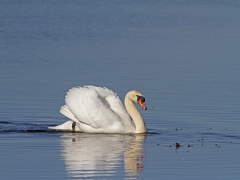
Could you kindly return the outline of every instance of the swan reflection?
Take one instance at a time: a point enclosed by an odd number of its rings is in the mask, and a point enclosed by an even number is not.
[[[129,135],[107,134],[96,134],[74,133],[66,133],[61,136],[62,152],[62,156],[65,161],[67,171],[71,177],[80,178],[90,178],[103,176],[107,177],[115,175],[121,171],[121,166],[124,167],[125,174],[124,176],[134,176],[141,172],[143,168],[144,158],[144,154],[143,143],[146,135]],[[123,176],[121,172],[118,176]]]

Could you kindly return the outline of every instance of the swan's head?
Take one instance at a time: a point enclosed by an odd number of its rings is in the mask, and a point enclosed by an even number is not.
[[[145,98],[144,97],[140,92],[136,90],[131,90],[133,91],[129,91],[126,96],[128,96],[128,98],[134,102],[138,103],[144,110],[147,110],[147,108],[144,102],[145,102]]]

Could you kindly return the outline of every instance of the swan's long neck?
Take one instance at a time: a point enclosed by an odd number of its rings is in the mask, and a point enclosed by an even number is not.
[[[134,133],[146,133],[147,131],[147,129],[144,121],[138,110],[134,104],[135,103],[126,96],[125,99],[125,105],[126,109],[133,120],[135,124],[135,126],[136,128]]]

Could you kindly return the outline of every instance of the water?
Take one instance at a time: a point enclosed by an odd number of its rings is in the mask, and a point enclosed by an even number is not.
[[[226,1],[117,1],[76,1],[24,1],[0,1],[0,104],[0,165],[1,179],[168,179],[239,179],[240,113],[239,59],[240,3],[234,0]],[[136,89],[142,92],[146,99],[147,111],[140,110],[150,132],[146,135],[102,135],[54,132],[47,130],[47,126],[60,124],[68,120],[59,113],[60,106],[64,104],[65,93],[69,88],[79,85],[90,85],[105,86],[117,92],[122,99],[128,90]],[[176,143],[180,143],[180,147],[176,149]]]

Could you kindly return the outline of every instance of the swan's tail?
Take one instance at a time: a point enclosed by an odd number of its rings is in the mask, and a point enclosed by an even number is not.
[[[60,125],[52,127],[48,127],[48,129],[56,130],[65,131],[72,131],[81,132],[80,128],[79,127],[75,122],[70,120],[71,121],[68,121]],[[72,124],[75,123],[75,125]]]

